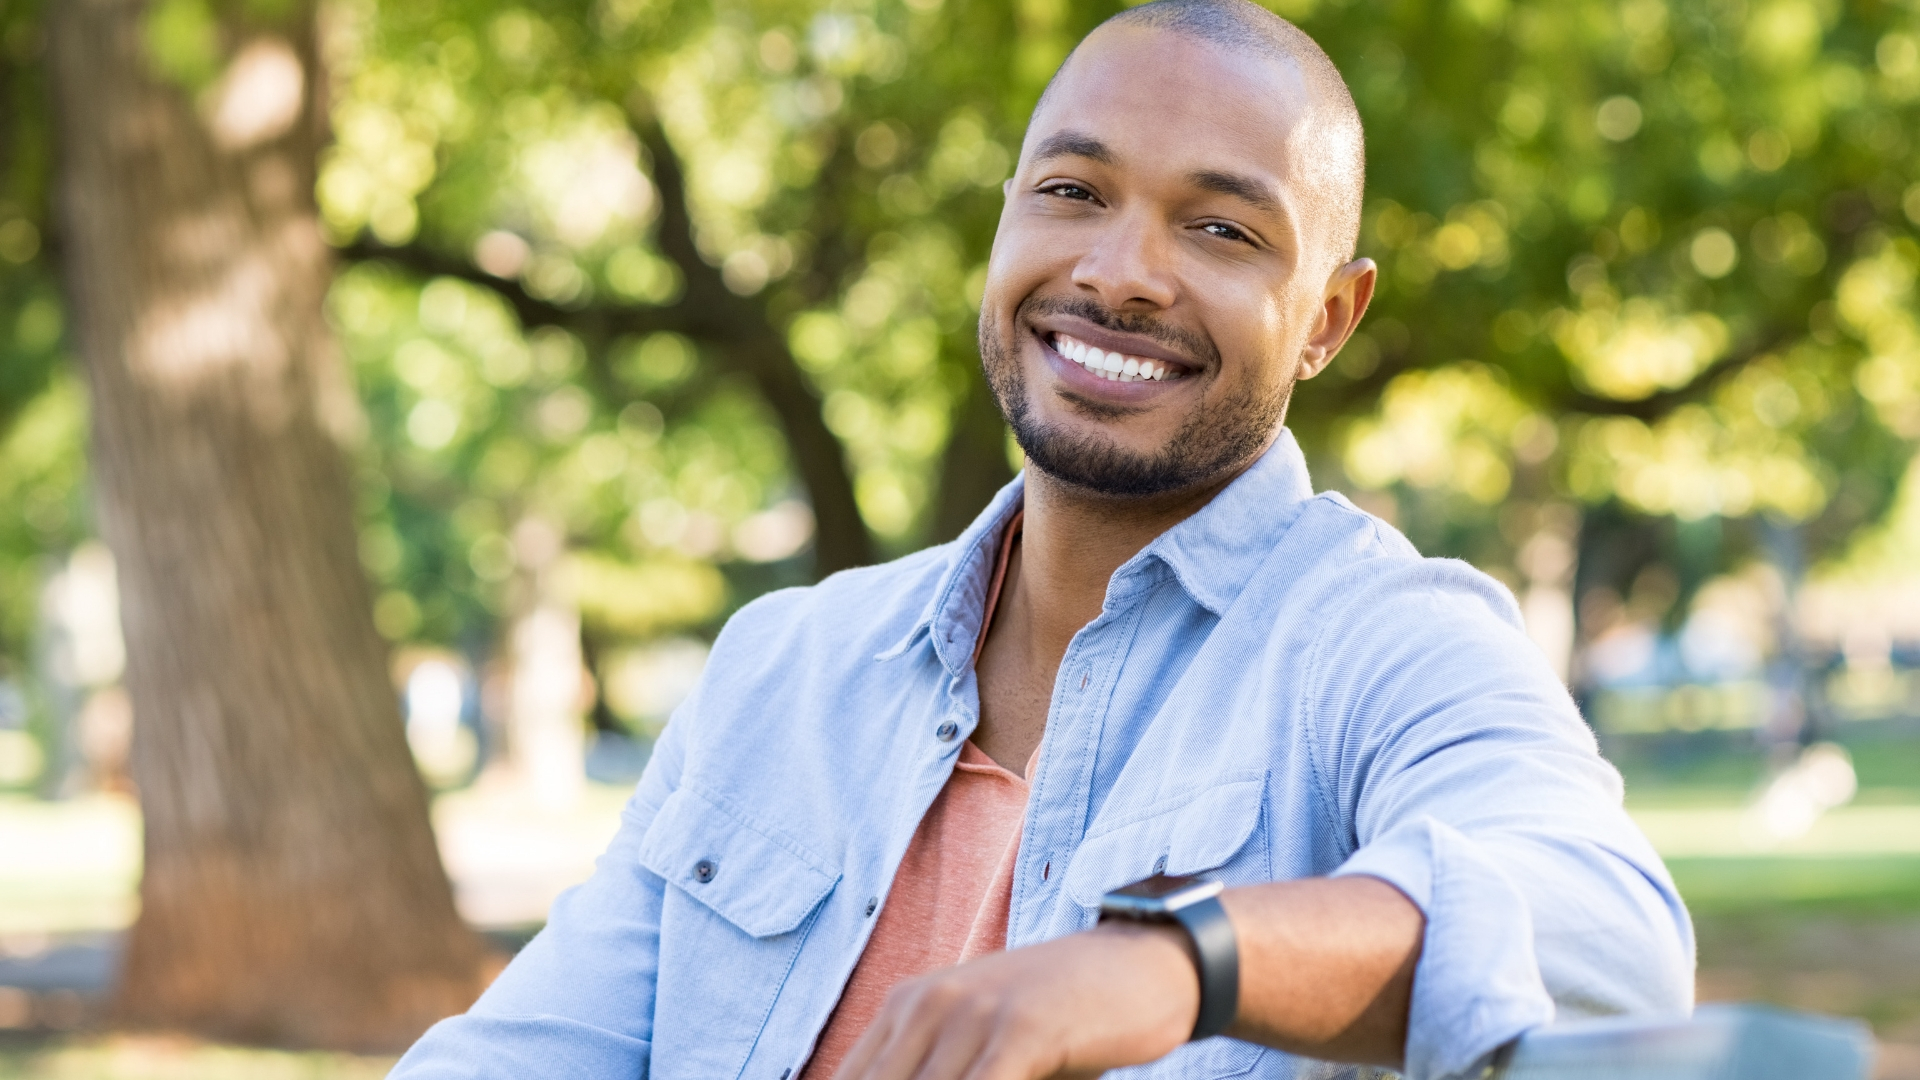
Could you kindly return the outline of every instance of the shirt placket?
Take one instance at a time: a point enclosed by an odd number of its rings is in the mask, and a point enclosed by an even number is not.
[[[1132,574],[1111,586],[1103,614],[1074,638],[1063,658],[1050,705],[1046,733],[1033,774],[1010,908],[1007,946],[1011,948],[1038,942],[1058,920],[1053,916],[1064,896],[1062,889],[1066,861],[1080,841],[1086,827],[1100,733],[1105,722],[1121,666],[1137,626],[1143,588]]]

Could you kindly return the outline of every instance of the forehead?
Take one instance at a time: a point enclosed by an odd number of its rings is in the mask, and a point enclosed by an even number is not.
[[[1298,148],[1312,104],[1304,81],[1292,63],[1247,49],[1228,48],[1171,30],[1109,23],[1079,45],[1031,118],[1022,152],[1024,158],[1050,136],[1066,130],[1091,135],[1114,150],[1118,164],[1128,168],[1161,167],[1177,172],[1212,169],[1262,173],[1283,182],[1297,172]]]

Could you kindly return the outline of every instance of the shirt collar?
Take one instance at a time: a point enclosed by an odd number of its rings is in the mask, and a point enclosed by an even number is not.
[[[1154,559],[1168,567],[1191,597],[1215,615],[1222,617],[1314,494],[1304,457],[1290,430],[1283,428],[1273,446],[1202,508],[1155,539],[1116,572],[1115,585],[1148,572]]]
[[[1273,446],[1202,508],[1151,542],[1118,570],[1108,591],[1151,573],[1154,561],[1165,565],[1194,600],[1219,617],[1225,612],[1313,494],[1304,458],[1291,432],[1284,427]],[[956,677],[970,667],[973,643],[977,640],[1000,535],[1024,502],[1024,472],[1001,489],[985,509],[949,547],[951,555],[920,616],[904,636],[874,659],[889,660],[902,655],[926,631],[944,667]]]
[[[901,639],[874,658],[882,661],[901,656],[924,632],[930,632],[933,648],[948,671],[956,676],[970,668],[973,644],[977,641],[1000,536],[1013,517],[1024,505],[1024,471],[1000,489],[986,507],[959,537],[946,546],[950,552],[947,567],[938,579],[921,614]]]

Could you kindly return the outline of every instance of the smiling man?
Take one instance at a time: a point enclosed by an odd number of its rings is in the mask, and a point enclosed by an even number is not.
[[[1496,583],[1457,562],[1423,559],[1389,527],[1333,495],[1315,496],[1283,417],[1296,382],[1320,373],[1357,325],[1373,292],[1374,264],[1353,257],[1364,171],[1360,120],[1334,66],[1299,30],[1244,0],[1161,0],[1116,16],[1078,46],[1035,109],[995,240],[979,325],[983,366],[1030,465],[956,542],[749,604],[717,640],[703,683],[670,722],[595,878],[557,902],[549,924],[469,1013],[438,1025],[398,1066],[400,1078],[572,1076],[792,1080],[1033,1080],[1139,1066],[1140,1078],[1315,1077],[1387,1067],[1421,1080],[1476,1074],[1501,1045],[1554,1017],[1684,1013],[1691,1005],[1692,931],[1663,866],[1621,809],[1621,785]]]

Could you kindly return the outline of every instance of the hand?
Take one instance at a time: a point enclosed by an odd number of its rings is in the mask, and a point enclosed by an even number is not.
[[[835,1080],[1041,1080],[1047,1078],[1096,1077],[1105,1070],[1154,1061],[1187,1042],[1198,1012],[1200,983],[1185,935],[1176,927],[1109,924],[1090,931],[982,958],[902,983],[891,992],[878,1015],[835,1074]]]

